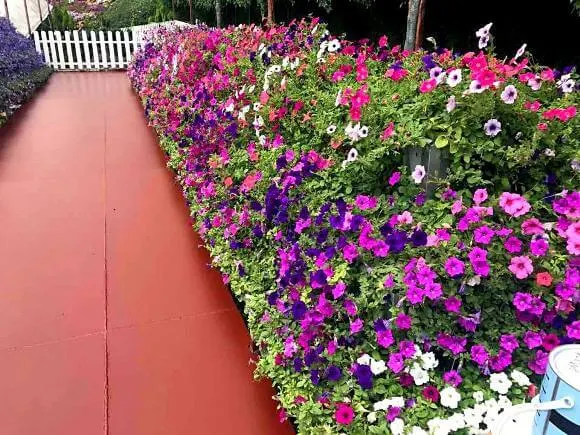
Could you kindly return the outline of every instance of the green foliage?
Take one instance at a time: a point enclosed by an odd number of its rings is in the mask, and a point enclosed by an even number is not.
[[[60,5],[53,7],[49,16],[42,24],[38,30],[57,30],[62,31],[71,30],[75,29],[75,23],[72,17],[64,5]]]
[[[170,20],[173,18],[171,10],[163,0],[116,0],[100,15],[93,20],[87,27],[115,29],[147,24],[151,22],[164,21]]]

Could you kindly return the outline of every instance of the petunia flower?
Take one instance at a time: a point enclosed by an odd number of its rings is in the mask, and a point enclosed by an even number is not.
[[[520,256],[516,257],[512,257],[510,261],[508,268],[518,279],[524,279],[528,277],[533,271],[533,267],[532,262],[529,257],[525,256]]]

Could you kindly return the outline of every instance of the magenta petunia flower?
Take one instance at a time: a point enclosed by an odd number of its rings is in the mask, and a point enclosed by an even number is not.
[[[529,349],[533,349],[541,346],[543,342],[543,334],[532,331],[526,331],[524,334],[523,340],[526,345]]]
[[[377,340],[377,342],[381,347],[386,348],[390,347],[394,342],[394,337],[393,339],[392,331],[389,329],[384,329],[386,330],[381,330],[376,332]]]
[[[486,245],[490,243],[495,233],[494,232],[491,228],[485,225],[482,225],[482,226],[475,229],[474,234],[474,240],[478,243],[484,244]]]
[[[479,365],[482,366],[489,360],[489,354],[486,349],[485,346],[481,345],[475,345],[471,347],[470,353],[471,359]]]
[[[334,417],[337,423],[343,425],[350,425],[355,417],[355,414],[353,410],[349,405],[344,403],[338,404],[335,412]]]
[[[500,195],[499,202],[500,207],[508,214],[512,216],[517,217],[521,216],[527,213],[531,208],[530,204],[521,196],[522,195],[505,192]]]
[[[532,218],[524,221],[521,225],[522,232],[526,235],[540,235],[545,232],[544,228],[541,222],[536,218]]]
[[[449,370],[451,371],[448,371],[443,374],[443,378],[444,382],[454,387],[458,387],[462,382],[463,380],[462,376],[458,372],[454,370]]]
[[[517,253],[521,252],[522,247],[522,243],[518,238],[511,236],[504,242],[504,247],[508,252],[513,253]]]
[[[580,320],[575,320],[575,321],[571,323],[572,324],[566,326],[567,334],[568,337],[572,339],[580,340]]]
[[[548,353],[541,350],[538,350],[535,355],[533,359],[529,361],[528,366],[534,373],[541,375],[545,373],[548,361]]]
[[[517,257],[512,257],[510,261],[508,268],[518,279],[524,279],[528,277],[533,271],[533,267],[532,262],[528,256],[519,256]]]
[[[514,335],[510,334],[505,334],[500,337],[500,347],[505,350],[511,353],[512,352],[519,347],[519,344],[517,339]]]
[[[549,244],[548,243],[544,238],[538,237],[539,238],[534,238],[530,243],[530,250],[533,255],[537,257],[539,257],[544,256],[547,252],[549,248]]]
[[[446,311],[455,313],[459,313],[462,304],[461,300],[454,296],[450,296],[452,297],[448,297],[445,301],[444,304]]]
[[[387,366],[395,373],[399,373],[403,370],[404,366],[404,359],[402,354],[400,353],[394,353],[389,356],[389,361],[388,359]]]
[[[463,275],[465,270],[465,266],[464,262],[455,257],[451,257],[446,260],[444,267],[446,271],[450,277],[457,277]]]
[[[402,330],[406,330],[410,329],[412,322],[412,318],[404,313],[400,312],[395,319],[395,324],[398,328]]]
[[[488,198],[488,194],[486,189],[485,188],[481,188],[476,190],[473,195],[473,200],[475,204],[479,206],[482,203]]]
[[[389,178],[388,182],[390,186],[394,186],[400,181],[401,177],[401,173],[399,172],[393,172]]]

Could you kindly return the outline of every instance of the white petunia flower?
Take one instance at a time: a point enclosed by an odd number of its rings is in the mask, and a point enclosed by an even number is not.
[[[383,360],[377,361],[372,359],[370,365],[371,371],[374,375],[378,375],[382,373],[387,370],[387,366]]]
[[[373,410],[376,411],[385,411],[390,407],[388,406],[392,406],[391,403],[390,399],[383,399],[383,400],[376,402],[373,405]]]
[[[366,126],[362,126],[359,131],[361,138],[366,138],[368,136],[369,128]]]
[[[377,419],[377,415],[376,412],[370,412],[367,416],[367,421],[370,423],[375,423]]]
[[[425,176],[426,175],[426,171],[424,166],[422,165],[416,165],[415,168],[412,173],[411,176],[413,180],[416,184],[420,184]]]
[[[455,109],[456,107],[456,99],[454,95],[451,95],[448,100],[446,107],[447,112],[449,113]]]
[[[453,70],[449,72],[447,78],[446,82],[450,87],[454,87],[460,83],[462,79],[462,74],[461,69],[453,69]]]
[[[366,354],[361,355],[356,361],[359,365],[370,365],[371,359],[371,358],[368,354],[364,353]]]
[[[554,157],[556,155],[554,150],[550,149],[551,148],[546,148],[544,151],[544,155],[548,157]]]
[[[436,358],[433,352],[427,352],[421,356],[421,364],[424,370],[429,370],[433,369],[438,366],[439,362]]]
[[[512,403],[508,397],[504,395],[500,395],[498,401],[498,406],[502,409],[506,409],[512,406]]]
[[[479,391],[475,391],[472,396],[474,400],[478,403],[479,403],[483,402],[484,398],[483,392]]]
[[[475,275],[475,276],[469,279],[466,283],[468,286],[473,287],[476,285],[479,285],[481,282],[481,278],[479,275]]]
[[[512,85],[507,85],[501,94],[501,98],[504,103],[509,104],[513,104],[515,101],[517,97],[518,93],[516,87]]]
[[[515,56],[514,59],[517,59],[522,56],[525,52],[527,46],[528,45],[524,43],[517,51]]]
[[[448,426],[450,427],[451,431],[457,431],[465,427],[466,425],[465,419],[461,413],[454,413],[452,416],[447,419]]]
[[[437,417],[427,421],[427,425],[429,429],[429,433],[435,435],[435,434],[440,435],[445,435],[449,434],[450,430],[451,430],[446,420]]]
[[[469,93],[480,93],[484,92],[487,88],[482,85],[481,84],[478,80],[472,80],[469,87],[468,92]]]
[[[500,394],[507,394],[512,384],[508,377],[505,373],[494,373],[490,375],[490,388],[494,391],[498,392]]]
[[[331,53],[338,51],[341,47],[341,45],[340,43],[336,38],[328,43],[328,51]]]
[[[475,427],[477,428],[483,420],[483,414],[477,411],[473,408],[467,408],[463,410],[463,415],[465,422],[468,426]]]
[[[253,103],[253,109],[254,111],[258,111],[263,107],[261,103],[257,102]]]
[[[249,93],[253,93],[253,92],[255,89],[255,85],[251,85],[250,87],[249,85],[248,92]]]
[[[336,125],[330,125],[327,129],[327,131],[326,129],[327,134],[331,135],[335,132],[337,128]]]
[[[410,429],[412,430],[408,433],[411,435],[429,435],[428,432],[417,426],[414,426]]]
[[[343,169],[345,168],[347,163],[353,162],[357,160],[358,156],[358,152],[355,148],[351,148],[347,156],[346,161],[345,159],[342,163],[342,167]]]
[[[440,401],[441,405],[448,408],[455,409],[458,407],[458,404],[461,399],[461,394],[453,387],[449,386],[440,391]]]
[[[389,425],[390,429],[393,434],[394,435],[402,435],[404,432],[405,427],[404,422],[401,418],[395,418]]]
[[[339,106],[340,102],[342,98],[342,90],[339,89],[335,100],[335,106]]]
[[[361,126],[359,122],[353,126],[350,122],[345,129],[345,134],[350,138],[353,143],[359,140],[368,136],[368,126]]]
[[[478,48],[481,49],[485,48],[488,45],[490,37],[488,34],[487,36],[483,36],[479,38],[478,43]]]
[[[525,387],[530,385],[530,381],[527,375],[517,370],[513,370],[511,373],[511,379],[518,385],[522,387]]]
[[[568,79],[564,81],[563,81],[560,87],[563,93],[571,93],[574,89],[575,85],[575,81],[572,79]]]
[[[429,375],[427,371],[422,369],[419,364],[415,363],[411,369],[410,369],[409,373],[413,378],[416,385],[422,385],[428,382],[429,382]]]
[[[476,34],[476,36],[480,38],[484,37],[489,36],[491,27],[492,27],[493,23],[488,23],[488,24],[477,30],[475,34]]]

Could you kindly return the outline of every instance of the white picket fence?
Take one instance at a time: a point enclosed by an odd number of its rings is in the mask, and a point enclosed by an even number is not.
[[[137,34],[130,31],[97,31],[74,31],[56,31],[43,31],[34,33],[34,39],[36,50],[44,56],[45,62],[56,70],[92,70],[115,69],[126,69],[130,62],[133,54],[141,45],[141,41]]]
[[[34,39],[36,50],[44,56],[45,62],[56,70],[63,71],[127,69],[134,52],[143,45],[148,31],[154,28],[165,27],[175,27],[180,28],[193,26],[187,23],[173,21],[164,23],[157,23],[150,25],[112,31],[46,31],[34,32]]]

